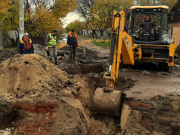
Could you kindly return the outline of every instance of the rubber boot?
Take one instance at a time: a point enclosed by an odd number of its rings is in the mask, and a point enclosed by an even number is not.
[[[52,64],[52,58],[49,58],[49,60]]]
[[[59,65],[57,63],[57,57],[54,57],[55,63],[55,65]]]

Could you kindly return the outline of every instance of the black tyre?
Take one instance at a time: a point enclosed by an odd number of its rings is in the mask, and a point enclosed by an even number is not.
[[[172,69],[174,69],[170,66],[168,66],[168,63],[164,63],[160,62],[159,65],[160,70],[165,71],[171,73],[172,73]]]

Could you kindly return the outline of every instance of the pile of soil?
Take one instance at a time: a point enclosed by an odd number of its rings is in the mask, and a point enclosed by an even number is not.
[[[11,129],[13,134],[28,134],[45,135],[49,133],[54,135],[55,134],[71,134],[73,133],[85,135],[88,133],[89,126],[89,122],[88,118],[80,101],[72,94],[72,90],[76,88],[77,85],[74,84],[74,80],[65,72],[59,69],[53,64],[44,58],[38,55],[34,54],[28,55],[16,55],[10,58],[3,62],[0,66],[0,97],[1,95],[0,104],[0,128],[14,127]]]
[[[59,69],[52,64],[47,60],[42,57],[38,56],[40,55],[30,54],[32,55],[17,55],[7,60],[0,65],[0,81],[1,89],[0,93],[3,94],[9,92],[7,93],[14,94],[18,94],[18,96],[22,97],[26,95],[35,95],[40,93],[47,94],[51,92],[56,93],[54,92],[58,92],[62,89],[65,88],[68,83],[69,83],[68,74]]]
[[[18,54],[17,49],[15,49],[13,48],[12,50],[8,49],[3,49],[1,50],[0,48],[0,63],[1,63],[9,58],[14,56],[14,55]],[[47,54],[45,50],[45,46],[44,46],[37,44],[33,44],[34,49],[34,53],[44,57],[45,58],[47,58]]]

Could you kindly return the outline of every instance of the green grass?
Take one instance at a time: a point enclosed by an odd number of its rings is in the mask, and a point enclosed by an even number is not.
[[[6,47],[2,49],[9,50],[17,50],[17,47]]]
[[[81,38],[85,40],[90,39],[92,39],[88,36],[84,35],[79,35],[78,38]]]
[[[99,42],[93,41],[92,43],[98,46],[105,47],[106,48],[110,48],[110,42]]]

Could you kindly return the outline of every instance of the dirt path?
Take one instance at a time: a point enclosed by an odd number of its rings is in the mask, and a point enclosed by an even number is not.
[[[79,45],[83,47],[87,47],[89,49],[100,52],[100,53],[104,53],[109,54],[110,53],[110,49],[109,48],[105,48],[98,46],[97,46],[90,42],[84,42],[83,40],[79,40]]]
[[[137,80],[134,87],[130,88],[129,90],[125,92],[127,97],[128,98],[145,99],[149,99],[156,96],[160,95],[162,96],[166,96],[171,94],[176,95],[180,95],[180,81],[179,79],[180,73],[176,71],[174,73],[165,75],[161,74],[158,70],[156,71],[147,71],[150,72],[150,75],[145,75],[141,72],[144,70],[140,70],[138,71],[134,69],[129,69],[125,72],[120,71],[120,74],[124,76],[125,77],[129,77],[134,80]]]

